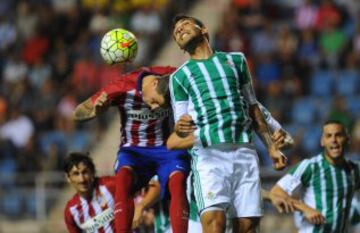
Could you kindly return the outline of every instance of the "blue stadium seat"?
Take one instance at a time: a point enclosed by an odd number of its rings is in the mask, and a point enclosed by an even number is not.
[[[25,201],[26,213],[31,216],[34,217],[36,216],[36,196],[34,192],[34,191],[30,193],[27,193],[25,197]]]
[[[360,79],[358,72],[354,71],[343,71],[338,74],[338,75],[335,80],[335,85],[336,93],[343,96],[352,96],[356,95],[358,90],[359,90],[359,77]]]
[[[15,160],[11,158],[8,158],[1,161],[0,162],[0,188],[5,190],[6,189],[10,189],[14,187],[15,186],[16,172],[16,162]]]
[[[334,82],[331,71],[317,70],[313,75],[310,84],[311,95],[318,96],[327,97],[332,95],[333,87],[333,82]]]
[[[317,99],[316,108],[316,113],[320,122],[324,122],[327,118],[331,109],[333,102],[333,98],[329,97],[325,97],[327,98],[321,98]]]
[[[354,97],[350,97],[346,99],[347,103],[348,110],[349,110],[354,117],[360,117],[360,96],[356,96]]]
[[[302,139],[302,143],[303,147],[306,151],[308,153],[311,155],[314,155],[314,153],[318,153],[319,151],[320,145],[321,129],[320,124],[316,124],[306,127],[306,129]]]
[[[3,213],[8,216],[11,217],[17,217],[21,215],[22,213],[22,197],[20,193],[16,192],[10,192],[8,193],[4,193],[2,197],[2,205]]]
[[[292,114],[292,120],[296,123],[305,124],[312,123],[315,119],[316,121],[316,106],[315,99],[308,97],[309,98],[304,98],[296,100],[295,100],[291,114]]]

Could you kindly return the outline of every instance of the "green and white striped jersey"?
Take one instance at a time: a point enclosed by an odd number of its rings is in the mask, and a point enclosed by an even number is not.
[[[352,200],[349,217],[351,226],[355,226],[360,225],[360,192],[358,191],[357,191],[354,196]]]
[[[297,189],[300,189],[301,197],[306,204],[320,211],[326,219],[326,223],[322,225],[312,225],[305,220],[300,214],[296,215],[295,221],[300,233],[342,233],[347,232],[349,223],[348,218],[352,200],[355,191],[359,189],[360,183],[360,168],[359,164],[351,161],[347,161],[346,166],[341,167],[330,164],[325,158],[322,153],[312,158],[304,160],[290,170],[289,173],[279,180],[277,184],[291,196]]]
[[[246,103],[242,89],[251,85],[251,78],[246,61],[245,56],[241,53],[234,53],[214,52],[212,56],[207,59],[201,60],[195,60],[191,59],[186,62],[173,73],[170,78],[170,91],[175,120],[176,122],[182,114],[190,114],[197,126],[197,130],[194,132],[196,137],[203,147],[221,143],[247,143],[251,141],[251,120],[248,114],[248,104]],[[185,112],[179,112],[179,106],[184,102],[188,104]]]
[[[169,219],[168,205],[167,205],[161,201],[160,202],[156,204],[155,209],[154,229],[154,233],[166,233],[171,232],[170,220]]]

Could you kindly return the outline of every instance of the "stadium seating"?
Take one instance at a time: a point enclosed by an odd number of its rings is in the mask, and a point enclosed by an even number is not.
[[[345,96],[353,96],[357,94],[359,89],[359,78],[360,78],[359,74],[355,71],[343,71],[339,72],[335,79],[335,86],[336,92],[338,95]]]
[[[11,191],[13,192],[8,192],[3,195],[1,201],[2,199],[2,207],[4,214],[5,214],[9,217],[17,217],[21,215],[22,211],[22,197],[20,193],[15,191]]]
[[[302,98],[297,100],[294,104],[292,110],[292,119],[294,123],[303,124],[308,124],[314,122],[316,119],[316,106],[314,101],[312,98],[306,97],[307,98]]]
[[[360,117],[360,96],[352,96],[347,98],[347,105],[348,109],[352,115],[356,118]]]
[[[307,126],[306,127],[302,140],[302,143],[303,147],[308,154],[310,155],[314,155],[320,151],[320,146],[321,128],[318,124],[316,124]]]
[[[315,96],[328,97],[332,95],[334,81],[333,78],[333,74],[328,70],[318,70],[316,71],[315,71],[312,78],[310,82],[310,88],[311,94]]]

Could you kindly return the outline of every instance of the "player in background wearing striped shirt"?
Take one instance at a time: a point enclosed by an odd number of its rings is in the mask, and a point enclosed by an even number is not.
[[[175,70],[171,67],[151,67],[147,68],[142,68],[131,73],[123,75],[113,82],[102,88],[95,94],[84,102],[77,106],[74,113],[74,120],[79,121],[85,121],[93,118],[110,107],[113,106],[118,108],[121,118],[121,135],[122,137],[115,167],[116,174],[115,217],[116,233],[130,233],[131,229],[134,212],[134,201],[133,203],[134,192],[145,186],[154,175],[158,175],[161,186],[161,197],[166,198],[170,197],[170,205],[169,210],[172,228],[174,233],[182,233],[187,232],[188,220],[188,204],[186,198],[186,178],[190,169],[188,153],[184,150],[171,151],[167,150],[165,144],[171,130],[171,109],[159,108],[153,111],[144,103],[140,92],[137,87],[139,81],[145,76],[154,77],[169,74]]]
[[[115,183],[115,177],[95,177],[95,166],[90,157],[85,154],[79,153],[71,153],[65,163],[64,170],[68,183],[71,184],[76,191],[76,193],[67,203],[64,214],[67,228],[70,233],[91,232],[115,232],[114,227],[114,216],[113,211],[114,205]]]
[[[295,223],[298,228],[300,233],[343,233],[348,232],[349,222],[349,213],[354,193],[359,190],[360,182],[360,168],[359,163],[354,162],[345,159],[345,151],[349,142],[349,137],[345,128],[340,122],[330,120],[324,123],[322,128],[321,145],[324,149],[321,153],[314,157],[304,160],[291,169],[287,175],[280,179],[271,191],[271,193],[287,197],[292,196],[299,192],[304,205],[299,207],[306,211],[302,214],[295,214]],[[316,208],[316,212],[312,211],[306,212],[307,207]]]
[[[262,215],[260,185],[259,165],[256,151],[250,141],[253,126],[267,148],[275,169],[283,169],[286,165],[286,157],[273,143],[269,130],[258,106],[246,60],[242,53],[231,53],[215,52],[210,48],[208,30],[200,20],[187,16],[178,16],[174,18],[173,38],[180,48],[189,54],[190,58],[171,75],[170,82],[170,90],[175,121],[179,120],[182,115],[190,114],[197,127],[195,131],[195,145],[191,150],[196,202],[201,214],[201,221],[204,232],[221,233],[225,231],[225,225],[226,221],[225,210],[230,208],[230,216],[233,220],[234,232],[255,232],[260,218]],[[175,128],[175,133],[181,136],[187,136],[182,134]]]

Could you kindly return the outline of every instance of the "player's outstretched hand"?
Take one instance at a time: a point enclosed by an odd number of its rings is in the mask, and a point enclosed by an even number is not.
[[[280,213],[287,213],[294,212],[295,209],[293,200],[290,198],[283,197],[272,193],[269,193],[269,197],[272,204],[278,211]]]
[[[277,148],[282,149],[285,144],[285,141],[286,135],[285,131],[281,130],[278,130],[274,132],[271,137],[273,141],[277,147]]]
[[[271,158],[273,161],[273,168],[276,170],[282,170],[286,167],[287,163],[287,158],[274,144],[270,147],[269,152],[269,154]]]
[[[179,137],[185,137],[192,133],[193,133],[196,128],[195,124],[190,115],[186,114],[186,115],[181,116],[179,120],[176,123],[174,128],[176,133]]]
[[[304,215],[306,220],[312,224],[317,225],[323,224],[325,223],[325,219],[323,215],[318,210],[308,207],[303,212]]]
[[[272,140],[275,144],[277,148],[282,149],[287,149],[291,147],[294,143],[293,139],[292,138],[285,130],[281,129],[280,129],[276,131],[271,135]]]

